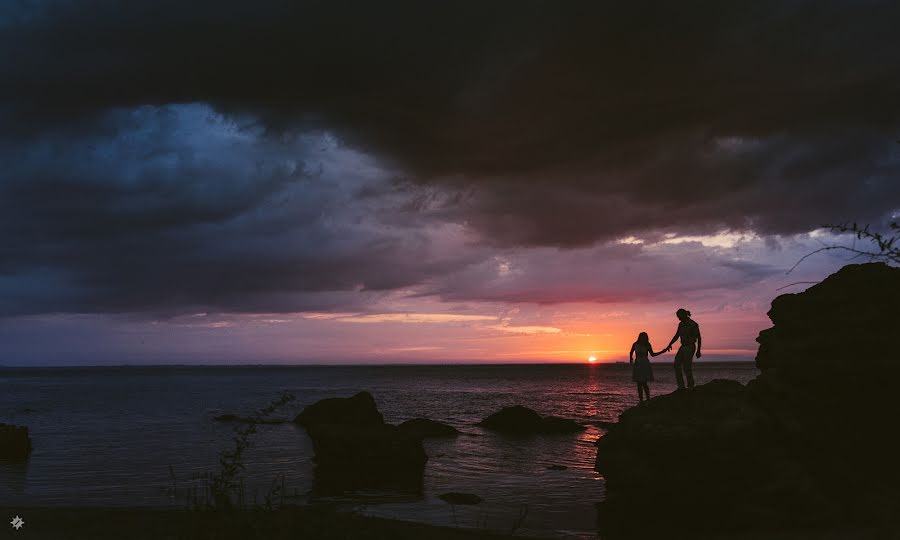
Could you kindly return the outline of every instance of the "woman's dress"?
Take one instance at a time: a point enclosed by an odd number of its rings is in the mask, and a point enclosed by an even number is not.
[[[651,365],[648,356],[649,352],[649,347],[638,343],[634,345],[635,358],[633,365],[633,371],[632,378],[634,382],[642,383],[652,381],[654,380]]]

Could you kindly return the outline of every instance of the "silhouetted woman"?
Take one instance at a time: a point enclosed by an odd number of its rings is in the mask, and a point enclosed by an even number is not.
[[[650,392],[648,382],[654,381],[651,365],[647,354],[654,357],[665,352],[664,350],[657,352],[653,351],[646,332],[641,332],[633,345],[629,354],[630,363],[633,363],[633,374],[632,379],[637,385],[638,393],[640,402],[644,402],[644,396],[646,393],[646,399],[650,400]]]

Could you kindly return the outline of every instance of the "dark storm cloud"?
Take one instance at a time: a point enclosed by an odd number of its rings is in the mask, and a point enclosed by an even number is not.
[[[462,216],[502,244],[578,245],[656,227],[695,231],[731,227],[783,233],[804,231],[830,220],[880,218],[899,204],[897,151],[890,147],[900,129],[900,7],[894,2],[756,2],[739,5],[719,2],[336,2],[172,3],[71,2],[8,7],[3,20],[0,98],[6,107],[5,136],[22,136],[58,122],[88,118],[107,107],[204,100],[224,111],[258,114],[271,129],[327,128],[359,148],[399,163],[413,180],[476,188]]]
[[[437,254],[443,246],[428,230],[462,222],[494,247],[587,245],[629,235],[696,234],[731,228],[770,234],[794,233],[844,219],[877,222],[899,207],[900,122],[900,5],[886,1],[844,2],[462,2],[178,2],[151,2],[6,2],[0,10],[0,226],[0,286],[6,295],[0,313],[207,308],[242,310],[325,309],[348,300],[326,291],[387,291],[422,283],[487,259],[482,250]],[[335,162],[318,173],[314,138],[297,143],[301,133],[329,133],[391,171],[397,183],[364,180]],[[337,161],[359,158],[343,148]],[[203,102],[232,120],[212,115]]]
[[[381,224],[374,218],[390,200],[355,202],[354,192],[381,180],[382,173],[357,153],[338,147],[327,135],[307,135],[268,139],[252,126],[241,127],[199,104],[107,112],[103,120],[116,128],[74,139],[51,132],[19,144],[7,143],[0,155],[6,165],[0,191],[0,315],[69,311],[90,312],[152,311],[161,314],[195,311],[290,311],[363,305],[381,292],[409,286],[464,265],[475,253],[440,254],[440,234]]]

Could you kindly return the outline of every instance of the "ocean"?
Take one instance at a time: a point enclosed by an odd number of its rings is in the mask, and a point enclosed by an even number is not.
[[[480,365],[227,367],[13,368],[0,368],[0,422],[29,426],[35,450],[26,464],[0,463],[0,509],[34,506],[185,506],[187,490],[199,474],[216,471],[218,453],[230,447],[234,425],[214,422],[212,418],[223,413],[249,414],[288,390],[298,399],[272,417],[291,419],[305,406],[326,397],[346,397],[364,389],[372,393],[387,422],[397,423],[419,416],[447,422],[464,433],[455,439],[424,441],[429,460],[425,469],[424,496],[390,493],[360,493],[330,500],[361,513],[452,526],[509,530],[517,523],[517,534],[551,537],[596,538],[595,502],[604,498],[603,478],[594,471],[595,440],[605,432],[601,426],[638,402],[628,364]],[[304,430],[290,423],[260,426],[246,458],[246,500],[260,500],[274,483],[283,483],[290,503],[308,503],[314,465],[312,446]],[[473,425],[503,406],[521,404],[545,414],[572,418],[589,426],[582,434],[509,439]],[[748,382],[758,373],[752,363],[700,363],[694,369],[698,384],[718,377]],[[656,381],[650,385],[654,395],[673,391],[675,384],[670,362],[653,362]],[[480,505],[452,507],[437,497],[451,491],[477,494],[485,500]],[[550,470],[551,465],[565,466],[566,470]]]

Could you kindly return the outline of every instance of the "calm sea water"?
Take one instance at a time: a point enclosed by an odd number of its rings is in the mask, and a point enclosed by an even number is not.
[[[283,390],[295,393],[298,401],[273,416],[292,419],[304,406],[323,398],[347,396],[361,390],[371,391],[387,421],[396,423],[419,416],[448,422],[465,433],[453,440],[426,440],[425,497],[382,493],[359,494],[337,501],[362,512],[444,525],[506,529],[525,511],[519,534],[582,538],[592,537],[596,523],[594,502],[603,499],[603,478],[594,471],[595,441],[604,431],[592,422],[609,422],[638,401],[627,364],[569,365],[501,365],[304,367],[189,367],[42,369],[0,369],[0,422],[30,426],[35,451],[26,465],[0,464],[0,507],[92,505],[151,506],[184,505],[183,493],[167,494],[172,470],[182,491],[194,474],[215,470],[218,452],[229,447],[233,426],[211,421],[214,416],[227,412],[246,414],[267,404]],[[312,479],[312,446],[304,430],[289,424],[260,426],[247,460],[247,498],[262,497],[276,477],[283,475],[286,491],[300,502],[306,502]],[[589,426],[579,435],[508,439],[473,426],[484,416],[513,403],[524,405],[543,413],[572,418]],[[753,364],[695,364],[698,384],[719,377],[747,382],[757,374]],[[485,501],[477,506],[452,508],[436,497],[451,490],[479,494]],[[670,362],[655,363],[654,393],[667,393],[675,388]],[[564,465],[567,470],[549,470],[549,465]]]

